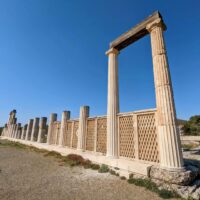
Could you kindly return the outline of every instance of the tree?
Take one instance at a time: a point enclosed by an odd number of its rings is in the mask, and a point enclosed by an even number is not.
[[[186,135],[191,135],[200,136],[200,115],[196,115],[191,117],[190,117],[189,121],[186,122],[183,127],[183,131],[185,134]]]

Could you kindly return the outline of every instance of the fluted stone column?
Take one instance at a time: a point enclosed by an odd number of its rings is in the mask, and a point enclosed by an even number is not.
[[[39,118],[35,118],[33,122],[33,125],[31,135],[31,141],[36,141],[34,140],[38,137],[39,127]]]
[[[15,136],[16,124],[17,126],[16,122],[17,124],[17,119],[15,116],[11,121],[10,128],[10,132],[9,133],[10,137],[14,138]]]
[[[7,122],[4,126],[2,133],[2,136],[6,136],[7,138],[8,131],[8,127]]]
[[[15,124],[14,131],[14,138],[17,139],[17,135],[19,126],[21,126],[21,124],[19,123],[17,124]]]
[[[61,124],[60,133],[59,142],[59,146],[63,146],[64,144],[64,136],[65,126],[67,122],[68,119],[69,121],[70,117],[70,111],[63,111],[62,116]]]
[[[158,121],[158,134],[160,150],[160,164],[162,168],[174,170],[183,170],[183,160],[181,148],[180,143],[180,136],[176,124],[176,114],[174,102],[172,86],[170,74],[167,57],[166,49],[164,40],[163,31],[166,28],[161,19],[158,19],[153,22],[147,26],[147,30],[150,32],[152,51],[153,62],[154,72],[154,77],[156,96],[156,101]]]
[[[117,158],[119,153],[118,144],[118,138],[117,119],[117,115],[119,111],[119,103],[118,84],[118,57],[119,51],[113,48],[109,50],[105,53],[108,55],[108,93],[107,112],[107,156],[113,158]]]
[[[77,150],[79,150],[84,151],[85,149],[85,141],[86,133],[87,119],[89,116],[89,106],[83,106],[81,107],[80,108],[79,122],[78,137]]]
[[[28,125],[26,133],[25,140],[30,140],[32,128],[33,126],[33,119],[30,119],[28,123]]]
[[[27,126],[29,125],[25,124],[22,129],[21,139],[24,140],[26,135]]]
[[[15,138],[20,139],[21,135],[21,129],[22,131],[21,127],[21,123],[19,123],[17,130],[17,137]]]
[[[56,113],[52,113],[50,116],[50,120],[49,125],[47,139],[47,144],[51,144],[51,140],[52,134],[53,123],[57,120],[57,114]]]
[[[15,124],[9,124],[9,129],[10,129],[8,133],[9,136],[7,136],[13,138],[14,136]]]
[[[41,117],[39,125],[39,131],[38,135],[37,142],[40,143],[44,142],[44,138],[46,134],[47,130],[47,124],[46,126],[47,121],[47,118],[45,117]]]

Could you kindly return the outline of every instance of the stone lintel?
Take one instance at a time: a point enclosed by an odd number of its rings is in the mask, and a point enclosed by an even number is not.
[[[164,24],[164,23],[161,14],[157,11],[155,12],[140,23],[135,26],[128,31],[123,34],[116,39],[110,43],[110,48],[114,48],[118,50],[119,51],[131,44],[135,42],[146,35],[149,34],[148,30],[146,29],[147,25],[158,19],[161,19],[162,23]],[[166,26],[164,25],[164,26],[166,30]]]

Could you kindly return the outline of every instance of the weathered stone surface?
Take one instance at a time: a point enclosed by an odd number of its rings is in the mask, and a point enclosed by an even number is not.
[[[156,166],[152,166],[150,172],[150,177],[156,179],[161,180],[167,183],[175,184],[180,185],[188,185],[193,181],[194,181],[197,176],[199,171],[198,170],[195,166],[191,166],[185,169],[187,170],[183,171],[171,171],[163,169],[160,168]]]
[[[199,179],[195,181],[190,185],[186,186],[177,185],[177,184],[164,183],[163,181],[156,179],[151,179],[159,188],[160,189],[166,189],[172,191],[174,191],[181,196],[181,197],[186,199],[191,198],[195,200],[200,200],[200,179]]]

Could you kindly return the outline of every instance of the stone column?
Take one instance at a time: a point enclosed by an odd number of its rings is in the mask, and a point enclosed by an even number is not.
[[[108,93],[107,112],[107,156],[113,158],[118,158],[119,151],[118,146],[118,136],[117,119],[117,115],[119,111],[119,103],[118,84],[118,57],[119,51],[113,48],[109,50],[105,53],[108,55]]]
[[[15,138],[15,132],[17,124],[16,125],[17,121],[17,118],[15,116],[12,121],[12,124],[10,125],[13,125],[12,130],[12,136],[10,137]]]
[[[46,126],[47,120],[47,118],[45,117],[41,117],[39,127],[39,131],[38,135],[37,142],[40,143],[44,142],[44,138],[46,134],[47,130],[47,124]]]
[[[14,130],[15,124],[9,124],[9,132],[8,133],[9,137],[13,138],[14,136]]]
[[[69,121],[70,117],[70,111],[63,111],[62,116],[61,124],[60,133],[59,142],[59,146],[63,146],[64,144],[64,136],[65,126],[67,122],[68,119]]]
[[[17,139],[20,139],[21,137],[21,133],[22,129],[21,126],[21,122],[17,129]]]
[[[79,125],[78,133],[78,137],[77,150],[79,150],[84,151],[85,149],[85,141],[86,133],[87,119],[89,116],[89,106],[82,106],[80,109]]]
[[[15,123],[14,134],[14,138],[17,139],[18,129],[21,125],[20,123],[16,124]]]
[[[27,124],[25,124],[22,129],[21,139],[24,140],[25,138],[27,128]]]
[[[166,28],[164,24],[161,19],[158,19],[153,22],[147,26],[147,30],[150,32],[152,51],[153,62],[154,72],[154,78],[156,97],[156,101],[158,121],[158,134],[160,150],[160,163],[161,167],[171,170],[183,170],[183,158],[180,143],[180,136],[176,124],[176,114],[174,102],[172,86],[170,74],[167,57],[166,49],[164,39],[163,32]]]
[[[33,122],[33,125],[31,135],[31,141],[35,141],[35,137],[36,139],[38,137],[39,125],[39,118],[35,118]]]
[[[51,144],[51,140],[52,134],[53,123],[57,120],[57,114],[53,113],[50,115],[50,120],[48,130],[47,140],[47,144]]]
[[[30,119],[28,125],[27,129],[26,134],[25,140],[30,140],[32,128],[33,126],[33,119]]]

